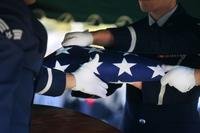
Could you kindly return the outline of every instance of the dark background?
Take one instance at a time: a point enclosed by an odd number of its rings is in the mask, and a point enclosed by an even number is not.
[[[119,16],[125,15],[130,17],[135,21],[142,17],[145,14],[140,11],[139,6],[137,0],[38,0],[37,3],[37,7],[43,9],[45,12],[46,16],[50,17],[51,18],[58,18],[61,14],[66,12],[71,14],[76,21],[80,21],[84,22],[88,17],[88,16],[92,14],[96,14],[100,15],[105,23],[114,23]],[[192,15],[200,18],[200,0],[179,0],[189,13],[193,14]]]

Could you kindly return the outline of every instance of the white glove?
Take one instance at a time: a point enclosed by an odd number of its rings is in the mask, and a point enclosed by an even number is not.
[[[73,45],[78,46],[84,47],[92,44],[93,42],[93,37],[91,33],[86,31],[84,32],[76,32],[66,33],[64,39],[62,43],[62,46],[75,46]]]
[[[191,90],[196,84],[194,73],[194,69],[186,67],[180,66],[175,66],[174,68],[171,66],[166,66],[162,67],[167,71],[167,74],[162,77],[161,80],[161,84],[164,85],[169,84],[169,85],[174,87],[180,91],[180,92],[184,93]]]
[[[108,85],[98,78],[94,73],[95,69],[97,69],[99,59],[99,55],[97,54],[94,59],[89,62],[82,65],[78,70],[71,74],[75,75],[74,76],[76,81],[76,86],[71,90],[80,91],[89,94],[96,95],[105,98],[106,96]]]

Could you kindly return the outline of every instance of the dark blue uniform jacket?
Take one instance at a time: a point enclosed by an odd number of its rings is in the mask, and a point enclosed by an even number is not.
[[[162,27],[149,26],[149,22],[147,17],[127,27],[123,27],[116,29],[109,29],[114,36],[114,40],[113,49],[127,51],[158,60],[164,63],[163,64],[188,66],[194,68],[199,68],[200,60],[199,54],[200,52],[200,20],[189,15],[185,11],[179,4],[178,7],[174,13]],[[161,89],[160,82],[144,82],[143,85],[142,91],[140,91],[135,88],[128,86],[127,90],[124,120],[124,132],[127,133],[151,132],[158,133],[172,132],[189,133],[200,133],[200,122],[199,115],[197,111],[197,105],[200,94],[200,87],[195,87],[190,91],[186,93],[181,93],[176,89],[167,85],[165,89]]]
[[[62,94],[65,88],[65,74],[60,71],[47,68],[42,65],[43,59],[46,49],[47,38],[47,34],[44,28],[37,20],[33,18],[31,13],[28,8],[23,2],[23,0],[1,0],[0,5],[0,133],[29,133],[31,107],[33,96],[35,91],[41,94],[52,95],[56,96]]]

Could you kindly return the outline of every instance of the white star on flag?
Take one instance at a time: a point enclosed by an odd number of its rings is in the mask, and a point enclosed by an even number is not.
[[[99,75],[100,75],[97,69],[99,65],[100,66],[103,62],[99,62],[98,61],[97,66],[94,72],[95,73]]]
[[[57,60],[54,68],[56,69],[64,72],[65,70],[69,65],[61,65]]]
[[[63,54],[61,53],[67,54],[71,54],[67,51],[70,49],[71,49],[71,47],[63,48],[64,47],[61,48],[56,51],[56,55]]]
[[[153,78],[159,75],[164,76],[165,74],[164,70],[158,65],[155,67],[147,66],[154,71],[152,77]]]
[[[130,68],[134,66],[135,65],[137,64],[135,63],[128,63],[124,57],[122,63],[113,63],[115,64],[112,64],[116,66],[119,67],[119,71],[118,76],[125,72],[132,76],[132,74]]]

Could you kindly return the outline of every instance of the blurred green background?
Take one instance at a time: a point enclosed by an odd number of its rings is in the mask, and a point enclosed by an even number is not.
[[[137,0],[38,0],[37,3],[37,7],[43,9],[45,12],[46,16],[50,17],[51,18],[57,18],[62,14],[66,12],[71,14],[76,21],[80,21],[84,22],[88,17],[89,15],[93,14],[97,14],[101,16],[103,20],[104,23],[114,23],[119,16],[125,15],[131,17],[133,21],[135,21],[142,17],[144,15],[139,9],[138,3]],[[192,15],[200,18],[200,0],[179,0],[189,13],[193,14]]]

